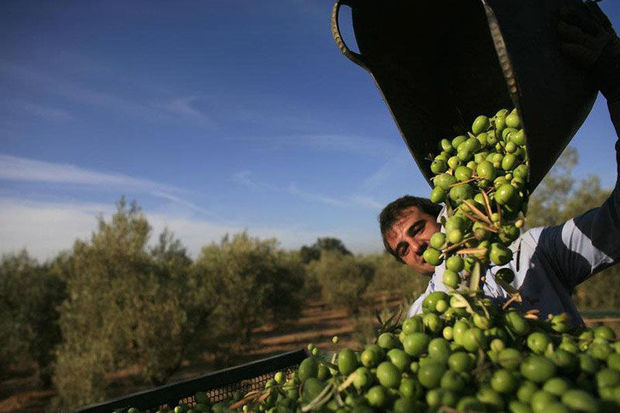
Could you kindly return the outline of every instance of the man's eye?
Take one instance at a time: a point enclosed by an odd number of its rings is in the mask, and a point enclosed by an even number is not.
[[[399,256],[403,257],[407,255],[409,248],[408,246],[404,246],[399,249]]]
[[[409,232],[409,236],[414,236],[418,233],[423,230],[424,226],[424,223],[422,223],[413,225],[409,228],[408,234]]]

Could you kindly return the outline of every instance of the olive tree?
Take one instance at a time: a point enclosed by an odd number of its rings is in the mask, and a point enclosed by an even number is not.
[[[151,231],[147,219],[135,203],[128,205],[122,199],[118,204],[116,212],[108,222],[100,216],[97,229],[87,241],[77,240],[63,269],[67,288],[67,298],[61,307],[60,325],[64,341],[58,350],[54,381],[62,401],[62,408],[70,408],[104,399],[106,395],[106,374],[120,368],[137,367],[141,375],[152,384],[162,384],[179,368],[198,330],[206,328],[205,323],[212,308],[208,301],[197,301],[190,271],[191,262],[181,244],[166,231],[152,250],[147,247]]]
[[[209,279],[216,287],[217,306],[212,316],[213,327],[210,333],[216,338],[213,342],[229,355],[251,342],[253,329],[267,323],[278,323],[299,317],[304,298],[303,294],[304,268],[297,255],[280,249],[275,239],[262,240],[254,238],[244,232],[231,236],[225,236],[218,245],[214,243],[203,248],[195,264],[196,278]]]
[[[368,288],[369,291],[376,292],[387,292],[393,296],[398,296],[408,301],[412,301],[425,291],[429,278],[416,272],[406,265],[394,259],[394,257],[385,251],[384,253],[370,255],[363,257],[363,262],[374,268],[374,276]]]
[[[24,250],[16,254],[4,255],[0,262],[0,328],[0,377],[8,372],[10,364],[17,362],[36,363],[39,377],[44,385],[50,384],[54,355],[54,348],[60,341],[61,337],[58,322],[59,315],[57,307],[65,297],[64,282],[51,272],[49,266],[39,264]]]
[[[363,299],[363,295],[372,280],[374,273],[373,267],[352,255],[347,255],[332,251],[323,251],[319,260],[312,262],[309,266],[309,270],[314,274],[321,288],[321,293],[324,300],[333,306],[345,306],[350,313],[355,314],[359,312]]]

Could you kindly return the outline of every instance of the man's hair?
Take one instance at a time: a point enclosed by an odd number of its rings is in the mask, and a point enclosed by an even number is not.
[[[399,261],[403,262],[402,260],[390,246],[387,241],[386,237],[387,233],[397,220],[401,218],[404,211],[412,207],[416,207],[421,211],[432,216],[437,217],[441,211],[442,207],[426,198],[405,195],[389,203],[381,212],[379,216],[380,229],[385,249]]]

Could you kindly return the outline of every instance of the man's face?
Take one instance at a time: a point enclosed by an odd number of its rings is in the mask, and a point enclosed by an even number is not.
[[[406,264],[421,274],[430,275],[434,272],[434,267],[423,260],[422,254],[429,245],[430,237],[435,233],[440,231],[441,226],[432,215],[426,214],[416,207],[410,207],[402,212],[400,217],[386,233],[386,240],[388,244],[402,260]]]

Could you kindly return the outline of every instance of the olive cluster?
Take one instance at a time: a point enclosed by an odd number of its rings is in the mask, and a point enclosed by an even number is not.
[[[603,325],[590,328],[571,329],[565,313],[545,320],[538,319],[535,310],[525,313],[512,309],[506,311],[475,293],[448,292],[432,292],[423,302],[423,313],[398,323],[384,323],[373,342],[359,351],[345,347],[329,355],[309,344],[309,355],[294,372],[278,372],[262,389],[240,395],[235,399],[211,405],[202,393],[197,395],[195,406],[181,405],[165,411],[173,413],[221,413],[225,411],[283,413],[317,411],[327,413],[428,412],[594,413],[620,411],[620,343],[612,329]]]
[[[430,240],[430,246],[423,253],[424,261],[437,267],[445,260],[444,285],[455,290],[464,278],[471,275],[477,263],[481,268],[491,265],[503,266],[511,261],[512,255],[509,245],[518,238],[527,206],[528,192],[526,185],[529,173],[525,134],[517,110],[502,109],[492,117],[481,115],[474,120],[471,130],[467,135],[460,135],[451,140],[443,139],[440,143],[440,152],[432,161],[430,169],[435,175],[433,179],[434,187],[429,198],[436,203],[445,203],[449,214],[441,221],[446,231],[434,234]],[[510,269],[502,269],[497,276],[508,284],[515,276]]]

